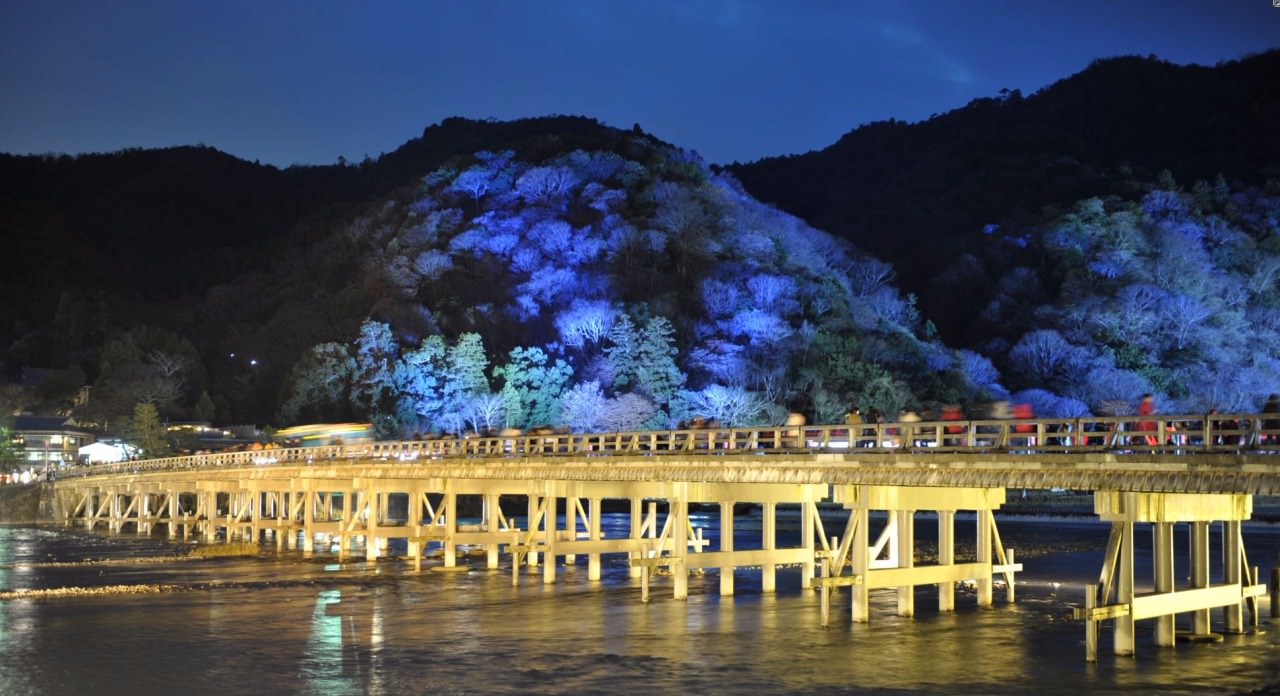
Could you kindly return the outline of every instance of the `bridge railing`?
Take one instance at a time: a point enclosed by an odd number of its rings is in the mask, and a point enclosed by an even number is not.
[[[1280,454],[1280,414],[1215,414],[1211,415],[1180,415],[935,421],[733,428],[715,428],[599,433],[556,433],[377,442],[302,448],[282,448],[202,454],[70,467],[58,471],[57,476],[82,476],[171,470],[309,464],[358,459],[401,460],[456,458],[583,457],[690,455],[713,455],[733,452],[772,453],[861,450],[887,452],[996,452],[1031,455],[1044,453],[1097,451],[1183,455],[1230,452]]]

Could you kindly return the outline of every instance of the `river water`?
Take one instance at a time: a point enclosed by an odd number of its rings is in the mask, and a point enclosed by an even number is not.
[[[1096,520],[999,520],[1002,538],[1027,568],[1019,577],[1017,604],[1007,605],[998,589],[994,609],[977,609],[973,594],[958,592],[955,612],[938,613],[934,588],[917,588],[915,618],[897,617],[894,591],[874,591],[870,624],[850,624],[848,590],[835,597],[830,627],[819,626],[819,593],[799,588],[798,570],[779,569],[777,593],[761,594],[758,571],[738,570],[735,597],[721,597],[716,573],[691,576],[688,601],[672,600],[670,578],[654,578],[650,603],[641,602],[640,580],[629,578],[625,562],[606,557],[602,581],[588,581],[585,563],[560,570],[557,585],[542,585],[540,569],[530,571],[513,588],[510,566],[490,572],[477,557],[467,573],[416,571],[402,559],[337,561],[337,555],[265,550],[253,557],[182,559],[183,545],[160,536],[90,534],[55,528],[0,527],[0,591],[55,590],[38,597],[0,599],[0,695],[85,694],[360,694],[769,693],[988,694],[1016,693],[1248,693],[1280,682],[1280,624],[1270,624],[1264,602],[1262,635],[1225,636],[1223,642],[1156,648],[1152,621],[1139,622],[1136,658],[1112,656],[1109,625],[1103,631],[1096,665],[1084,663],[1083,625],[1067,619],[1099,572],[1108,529]],[[1280,529],[1254,524],[1244,531],[1250,562],[1268,569],[1280,553]],[[1150,550],[1138,549],[1139,578],[1150,578]],[[734,536],[739,549],[751,547],[752,519]],[[917,520],[919,544],[928,548],[932,522]],[[625,527],[625,515],[606,520],[605,529]]]

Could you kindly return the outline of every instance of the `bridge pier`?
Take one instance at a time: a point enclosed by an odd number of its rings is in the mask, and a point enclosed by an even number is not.
[[[914,616],[914,588],[919,585],[937,585],[939,611],[954,610],[954,583],[973,580],[979,606],[990,606],[995,574],[1003,574],[1006,582],[1007,601],[1014,602],[1014,573],[1023,569],[1002,546],[992,512],[1005,502],[1004,488],[980,488],[846,485],[833,487],[833,498],[850,511],[843,537],[827,537],[820,518],[815,518],[823,540],[818,556],[824,567],[816,581],[822,590],[822,621],[828,621],[831,590],[847,584],[851,589],[851,620],[861,624],[870,620],[870,589],[891,588],[896,591],[898,616]],[[916,565],[914,525],[917,510],[936,510],[939,524],[937,564]],[[974,510],[976,515],[975,561],[970,563],[956,563],[954,523],[956,510]],[[872,510],[886,512],[886,524],[875,542],[871,543],[871,514]]]
[[[1258,625],[1257,597],[1266,593],[1266,586],[1258,584],[1255,570],[1248,567],[1240,530],[1242,521],[1252,516],[1252,497],[1244,494],[1172,493],[1101,491],[1095,493],[1095,512],[1112,526],[1099,584],[1087,586],[1085,606],[1074,613],[1086,623],[1086,661],[1096,662],[1098,636],[1103,620],[1113,620],[1115,655],[1130,656],[1136,653],[1135,624],[1137,620],[1156,619],[1155,644],[1166,648],[1176,645],[1178,613],[1191,613],[1191,639],[1210,636],[1210,609],[1222,607],[1225,632],[1244,633],[1244,608],[1250,606],[1253,629]],[[1136,522],[1152,524],[1153,593],[1139,595],[1136,590],[1134,563]],[[1189,523],[1190,586],[1179,590],[1175,570],[1174,529],[1177,523]],[[1210,584],[1209,526],[1215,521],[1222,525],[1222,583]]]

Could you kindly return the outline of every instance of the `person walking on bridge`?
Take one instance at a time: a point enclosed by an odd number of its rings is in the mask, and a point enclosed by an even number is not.
[[[947,404],[942,407],[940,414],[940,420],[947,421],[961,421],[965,420],[965,415],[959,404]],[[966,433],[966,426],[956,423],[944,425],[944,432],[949,436],[960,435]],[[943,445],[948,447],[955,446],[960,446],[965,444],[964,439],[959,437],[943,437]]]
[[[1156,445],[1158,441],[1154,431],[1156,430],[1156,423],[1151,420],[1138,421],[1137,429],[1145,433],[1143,439],[1147,445]],[[1152,416],[1155,412],[1155,406],[1154,397],[1150,392],[1142,395],[1138,407],[1138,416]]]
[[[1262,420],[1261,426],[1264,431],[1259,438],[1260,444],[1273,444],[1280,440],[1280,419],[1274,418],[1268,418]],[[1267,414],[1275,414],[1280,418],[1280,394],[1271,393],[1262,407],[1262,413]]]

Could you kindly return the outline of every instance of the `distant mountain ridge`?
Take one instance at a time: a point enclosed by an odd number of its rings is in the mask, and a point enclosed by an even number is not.
[[[950,299],[929,288],[928,280],[953,257],[976,244],[987,225],[1030,223],[1045,219],[1044,207],[1061,208],[1089,196],[1133,193],[1136,182],[1152,181],[1164,169],[1185,185],[1223,175],[1228,181],[1257,186],[1280,174],[1280,49],[1211,67],[1180,66],[1156,59],[1128,56],[1094,61],[1087,69],[1025,97],[1015,92],[981,100],[914,125],[895,121],[873,123],[855,129],[827,148],[799,155],[766,159],[729,167],[751,194],[894,263],[904,288],[919,295],[923,312],[938,322],[945,338],[957,338],[960,330],[938,312]]]

